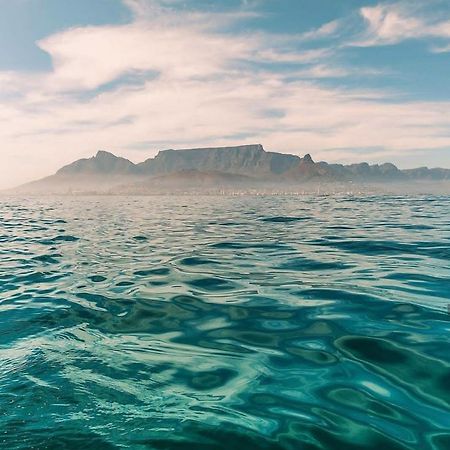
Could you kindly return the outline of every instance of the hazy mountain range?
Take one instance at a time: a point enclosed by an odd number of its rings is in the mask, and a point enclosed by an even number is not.
[[[303,157],[292,155],[265,151],[261,144],[230,147],[186,149],[160,151],[155,157],[138,164],[104,151],[99,151],[93,158],[81,159],[63,167],[54,175],[20,186],[17,190],[21,192],[54,193],[76,193],[91,192],[114,193],[145,193],[175,191],[187,189],[233,189],[270,187],[291,187],[331,183],[411,183],[428,181],[437,182],[450,182],[450,169],[430,168],[423,167],[415,169],[401,170],[391,163],[370,165],[366,163],[346,165],[314,162],[309,153]]]

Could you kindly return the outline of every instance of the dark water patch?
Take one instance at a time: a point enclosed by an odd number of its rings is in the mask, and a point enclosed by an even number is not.
[[[8,277],[11,282],[11,288],[18,288],[22,285],[31,286],[31,285],[48,284],[54,283],[61,280],[66,277],[70,276],[70,273],[66,272],[37,270],[35,272],[34,270],[30,272],[22,275],[17,275],[13,277]]]
[[[136,235],[138,236],[134,236],[133,238],[135,241],[142,242],[148,241],[148,238],[146,236],[140,235]]]
[[[438,360],[427,356],[417,351],[386,339],[357,336],[340,338],[336,342],[336,347],[360,361],[371,365],[373,370],[381,372],[383,376],[394,379],[396,384],[400,384],[411,391],[412,395],[418,395],[425,398],[430,402],[438,405],[450,407],[450,392],[447,388],[450,377],[450,365],[445,364]]]
[[[53,241],[58,242],[75,242],[79,240],[79,238],[75,236],[69,235],[59,235],[55,237],[54,236]]]
[[[248,242],[247,243],[243,242],[221,242],[215,243],[210,245],[210,247],[217,249],[243,250],[248,249],[276,250],[280,249],[285,249],[289,247],[284,244],[280,243]]]
[[[435,227],[429,225],[419,224],[402,224],[397,227],[406,230],[416,230],[420,231],[433,230]]]
[[[217,291],[230,290],[236,287],[234,283],[227,280],[215,277],[208,277],[204,278],[200,278],[192,280],[187,282],[188,285],[194,288],[199,289],[210,291]]]
[[[141,277],[161,276],[165,276],[169,274],[171,269],[163,267],[162,267],[157,268],[144,270],[139,270],[134,272],[134,275]]]
[[[432,275],[419,273],[415,272],[397,272],[392,274],[388,274],[385,278],[390,279],[409,282],[416,282],[419,284],[430,285],[428,284],[435,285],[444,285],[448,283],[450,284],[450,278],[446,278],[438,277]]]
[[[94,275],[89,277],[90,280],[95,283],[100,283],[105,281],[108,279],[105,276],[101,275]]]
[[[365,360],[378,364],[389,365],[405,364],[408,358],[398,349],[387,342],[380,339],[359,337],[347,338],[340,341],[341,346],[353,354],[361,357]]]
[[[306,258],[297,257],[286,262],[278,266],[277,269],[283,270],[298,271],[306,271],[339,270],[343,270],[353,266],[337,262],[324,262],[317,260]]]
[[[176,436],[167,432],[156,435],[152,438],[141,440],[134,440],[135,445],[144,445],[151,449],[160,450],[186,450],[190,449],[207,450],[249,449],[262,450],[289,450],[294,449],[292,440],[284,436],[273,436],[273,437],[261,435],[256,431],[224,422],[219,426],[213,426],[209,424],[200,425],[192,421],[186,421],[183,425],[178,428]],[[319,446],[306,446],[304,450],[320,450]],[[281,442],[276,441],[280,438]]]
[[[404,445],[395,440],[384,435],[377,430],[362,426],[353,420],[346,419],[340,420],[338,415],[333,416],[327,414],[327,422],[331,425],[329,429],[317,426],[311,426],[310,433],[321,443],[319,449],[354,450],[358,450],[362,448],[370,450],[376,450],[382,448],[388,450],[409,450],[412,448],[408,445]],[[352,433],[338,434],[332,431],[333,427],[357,430],[362,434],[358,439],[352,438]]]
[[[149,286],[157,287],[160,286],[167,286],[169,283],[167,281],[163,280],[160,281],[154,280],[150,281],[148,283]]]
[[[54,254],[41,255],[33,257],[32,260],[35,261],[42,263],[51,264],[56,264],[60,262],[60,258],[62,258],[62,255],[58,253],[54,253]]]
[[[263,222],[274,223],[289,223],[303,221],[312,219],[309,217],[301,217],[281,216],[276,216],[274,217],[266,217],[259,219],[259,220]]]
[[[186,266],[204,266],[212,264],[216,262],[209,259],[198,257],[187,257],[180,260],[179,263]]]
[[[11,420],[5,426],[4,431],[5,437],[3,437],[0,443],[6,449],[31,450],[29,449],[50,450],[78,450],[82,448],[94,448],[100,450],[117,450],[121,447],[119,447],[107,441],[99,434],[77,430],[76,428],[66,428],[62,425],[57,424],[53,422],[50,427],[38,429],[30,429],[24,421],[17,421]],[[18,434],[22,435],[19,443],[10,437]]]
[[[75,236],[69,235],[58,235],[50,239],[43,239],[38,242],[44,245],[54,245],[58,243],[65,242],[74,242],[79,241],[79,238]]]
[[[415,254],[417,249],[416,244],[408,244],[391,241],[360,240],[339,240],[336,238],[332,240],[320,240],[314,243],[316,245],[333,247],[347,252],[365,255],[379,255],[390,254],[394,255],[409,254]]]
[[[335,248],[348,252],[358,254],[371,256],[386,255],[400,257],[403,255],[424,256],[441,259],[450,259],[450,247],[447,243],[429,242],[423,242],[405,243],[393,241],[383,241],[356,239],[354,240],[341,240],[335,237],[330,239],[320,239],[310,243],[316,245]]]
[[[450,260],[450,245],[446,242],[424,242],[419,244],[419,250],[422,255],[434,258],[446,260]]]
[[[392,286],[384,284],[380,287],[384,289],[388,289],[394,292],[399,291],[409,293],[415,296],[422,295],[427,295],[450,300],[450,278],[446,278],[420,273],[399,272],[397,273],[389,274],[384,278],[390,280],[395,280],[401,283],[400,285]]]
[[[449,448],[450,448],[450,433],[445,433],[447,434],[441,433],[443,434],[437,434],[432,436],[431,438],[431,442],[434,448],[438,450],[445,450]]]
[[[228,369],[222,368],[209,371],[202,371],[194,372],[183,370],[180,371],[177,376],[190,388],[196,391],[211,391],[225,386],[230,380],[238,375],[238,372]]]
[[[129,287],[134,285],[135,283],[131,281],[121,281],[116,284],[117,287]]]

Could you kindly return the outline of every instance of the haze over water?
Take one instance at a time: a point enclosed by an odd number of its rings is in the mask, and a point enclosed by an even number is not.
[[[132,197],[0,198],[0,449],[274,449],[431,449],[450,449],[450,316],[447,309],[450,302],[450,200],[449,196],[337,195],[298,196],[180,197]]]

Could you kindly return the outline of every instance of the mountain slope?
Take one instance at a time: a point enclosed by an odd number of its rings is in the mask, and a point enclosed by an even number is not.
[[[128,174],[136,172],[136,165],[124,158],[115,156],[114,154],[104,151],[98,151],[96,155],[88,159],[81,159],[59,169],[56,175],[75,175],[84,173],[85,174]]]

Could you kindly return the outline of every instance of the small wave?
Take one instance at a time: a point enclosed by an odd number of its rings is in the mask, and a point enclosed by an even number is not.
[[[287,223],[303,221],[312,219],[309,217],[300,217],[280,216],[277,216],[273,217],[265,217],[260,219],[260,221],[264,222],[275,223]]]
[[[297,257],[298,258],[291,259],[278,266],[277,269],[303,272],[304,271],[343,270],[348,268],[353,267],[352,265],[338,262],[324,262],[307,258],[303,258]]]

